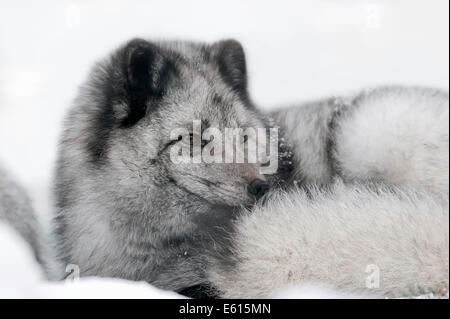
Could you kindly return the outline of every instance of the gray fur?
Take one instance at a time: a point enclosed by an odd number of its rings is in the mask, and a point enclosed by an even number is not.
[[[293,154],[294,168],[289,182],[295,181],[301,184],[327,184],[332,180],[333,173],[328,160],[327,147],[330,131],[330,124],[334,114],[339,106],[336,103],[336,99],[332,98],[319,101],[308,103],[279,110],[271,114],[274,120],[284,130],[284,138],[289,145],[290,149]]]
[[[31,247],[38,261],[42,262],[41,256],[42,252],[41,242],[42,231],[27,193],[5,170],[0,167],[0,221],[3,221],[11,225],[26,241]]]
[[[337,97],[283,109],[273,112],[272,117],[286,132],[285,137],[293,152],[294,172],[291,181],[298,181],[299,185],[312,184],[326,185],[338,177],[347,182],[362,181],[377,181],[392,185],[423,188],[439,193],[448,192],[449,168],[449,104],[448,93],[433,89],[414,87],[384,87],[368,90],[344,97]]]

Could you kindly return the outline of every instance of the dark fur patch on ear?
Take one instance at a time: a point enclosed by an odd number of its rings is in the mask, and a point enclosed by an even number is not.
[[[243,48],[239,42],[234,40],[225,40],[214,45],[216,52],[216,59],[219,71],[225,83],[233,89],[245,102],[249,102],[249,98],[247,90],[247,71],[245,54]]]
[[[135,39],[113,53],[111,57],[97,64],[91,73],[87,89],[84,93],[99,106],[92,115],[91,136],[88,140],[87,147],[88,151],[91,156],[91,162],[95,164],[101,164],[106,158],[105,154],[107,153],[110,133],[115,127],[128,128],[134,125],[145,116],[150,109],[157,108],[160,100],[164,95],[169,81],[177,72],[174,61],[165,56],[165,52],[155,45],[145,40]]]
[[[165,91],[166,86],[170,78],[176,71],[174,63],[164,56],[163,52],[159,48],[153,44],[144,40],[136,39],[129,42],[124,51],[124,69],[126,76],[126,90],[128,106],[128,116],[123,120],[122,125],[126,127],[132,126],[138,121],[146,115],[148,105],[155,102],[163,96]]]

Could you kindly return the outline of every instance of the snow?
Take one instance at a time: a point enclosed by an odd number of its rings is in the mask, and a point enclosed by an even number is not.
[[[256,103],[263,109],[349,91],[378,84],[405,84],[433,86],[449,90],[449,2],[444,0],[429,1],[415,0],[281,0],[276,2],[267,0],[195,1],[173,0],[161,1],[115,0],[72,1],[46,0],[38,1],[0,1],[0,160],[14,173],[29,192],[40,216],[47,222],[52,213],[50,189],[58,137],[61,130],[63,117],[92,63],[129,38],[137,36],[156,39],[166,38],[189,39],[208,42],[232,37],[242,41],[247,53],[251,93]],[[115,280],[83,280],[68,290],[64,284],[48,285],[39,280],[39,275],[22,243],[0,230],[0,236],[10,236],[11,245],[18,245],[17,252],[1,241],[2,259],[0,264],[1,294],[5,293],[3,284],[8,282],[12,290],[10,295],[37,296],[93,293],[115,294],[111,286],[119,287],[117,294],[128,294],[127,288],[130,284]],[[151,296],[170,296],[144,284],[133,284],[132,294]]]
[[[175,293],[161,290],[143,282],[130,282],[125,280],[117,279],[84,278],[77,280],[68,280],[64,282],[56,282],[52,283],[45,281],[40,267],[34,259],[30,248],[12,228],[5,224],[0,223],[0,255],[3,259],[0,265],[0,299],[7,298],[57,298],[61,299],[66,298],[76,299],[81,298],[128,298],[139,299],[143,298],[160,299],[177,299],[183,297]]]

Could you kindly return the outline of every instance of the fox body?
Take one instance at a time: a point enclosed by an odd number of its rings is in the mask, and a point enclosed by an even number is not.
[[[412,188],[438,196],[448,194],[448,94],[429,89],[392,87],[370,90],[348,98],[334,98],[284,109],[265,115],[256,110],[248,94],[244,51],[240,44],[231,40],[210,45],[185,42],[153,42],[133,39],[95,66],[69,113],[61,140],[55,186],[57,214],[55,219],[58,256],[62,264],[77,264],[82,276],[103,276],[147,281],[159,287],[182,292],[198,285],[208,285],[221,296],[269,296],[270,287],[281,288],[274,281],[280,278],[283,285],[318,280],[351,290],[361,286],[361,276],[350,273],[368,262],[379,263],[391,275],[381,293],[397,293],[394,282],[397,275],[401,288],[419,274],[421,256],[429,256],[428,243],[439,248],[431,260],[446,259],[447,272],[442,268],[446,262],[423,268],[420,283],[435,288],[449,286],[442,276],[448,275],[448,229],[439,223],[448,221],[448,203],[428,196],[396,195],[383,191],[378,194],[361,187],[361,194],[346,184],[359,183],[390,185],[395,193]],[[261,174],[262,163],[173,163],[169,151],[175,144],[192,146],[202,138],[191,129],[194,120],[200,121],[203,127],[228,128],[256,128],[279,127],[281,140],[278,148],[280,164],[276,173],[271,176]],[[383,226],[365,234],[369,224],[393,226],[412,215],[424,213],[411,219],[409,231],[382,236]],[[284,197],[268,198],[268,207],[259,202],[254,211],[247,212],[270,188],[295,188]],[[402,257],[415,264],[406,270],[394,262],[392,254],[402,243],[406,244]],[[311,258],[332,242],[334,238],[340,238],[333,248],[334,259],[320,260]],[[341,264],[348,270],[333,280],[332,273],[304,270],[315,266],[339,269]],[[342,180],[336,196],[313,191],[317,187],[326,189],[337,180]],[[172,139],[170,134],[181,127],[191,133],[188,138]],[[288,224],[292,226],[292,241],[288,243],[283,230]],[[367,243],[369,250],[366,254],[357,242]],[[265,267],[262,255],[267,252],[270,262]],[[295,256],[288,260],[282,254],[287,251]],[[266,227],[268,237],[260,241]],[[310,228],[306,234],[302,221]],[[242,270],[241,277],[232,267]],[[419,241],[415,247],[408,241]],[[424,219],[431,219],[423,228]],[[262,280],[258,274],[270,277]]]

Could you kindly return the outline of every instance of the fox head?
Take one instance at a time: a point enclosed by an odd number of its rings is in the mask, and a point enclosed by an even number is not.
[[[261,172],[261,161],[248,161],[248,145],[257,140],[257,135],[236,133],[232,139],[214,137],[204,135],[206,130],[213,128],[220,132],[237,128],[258,130],[267,127],[250,100],[247,88],[247,76],[245,56],[242,46],[234,40],[221,41],[210,45],[187,42],[151,42],[140,39],[134,39],[118,49],[94,67],[89,79],[82,88],[75,105],[68,118],[66,132],[62,139],[58,175],[61,186],[67,188],[59,192],[58,199],[62,207],[74,198],[78,201],[97,193],[106,194],[116,206],[124,202],[126,207],[144,211],[150,207],[164,207],[185,201],[189,204],[205,203],[213,205],[249,205],[266,193],[269,187],[266,177]],[[217,162],[177,162],[173,160],[173,148],[189,147],[193,157],[196,144],[200,153],[206,149],[208,154],[225,160],[225,150],[233,150],[232,160]],[[239,151],[235,146],[236,141],[244,144],[244,161],[238,163]],[[193,123],[199,123],[202,128],[195,132]],[[187,134],[177,135],[173,133],[181,130]],[[210,147],[215,139],[215,148]]]
[[[66,118],[65,127],[60,143],[55,185],[56,204],[55,231],[60,258],[63,263],[79,265],[81,275],[109,276],[148,281],[161,288],[177,290],[203,283],[205,265],[200,252],[229,237],[235,212],[242,212],[239,207],[250,206],[267,193],[272,177],[266,172],[278,159],[278,145],[267,132],[266,121],[253,106],[247,90],[247,75],[244,51],[238,42],[231,40],[218,42],[211,45],[187,42],[152,42],[136,39],[125,44],[95,66]]]

